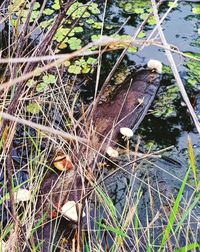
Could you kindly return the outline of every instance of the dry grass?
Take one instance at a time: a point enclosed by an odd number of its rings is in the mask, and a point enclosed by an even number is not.
[[[11,121],[4,130],[1,141],[1,154],[0,159],[2,166],[1,172],[5,175],[1,190],[2,194],[0,200],[1,204],[0,241],[6,241],[7,251],[25,251],[25,246],[30,251],[41,251],[42,240],[35,238],[36,231],[45,224],[50,223],[51,233],[46,251],[63,251],[67,243],[65,239],[72,238],[72,246],[70,251],[80,251],[82,241],[85,251],[188,251],[174,249],[186,246],[192,246],[193,251],[198,250],[198,231],[199,219],[197,210],[199,197],[198,188],[182,178],[170,173],[162,167],[162,162],[156,163],[154,158],[161,159],[158,153],[148,153],[144,156],[138,158],[138,149],[128,148],[121,155],[119,161],[108,160],[106,156],[91,147],[91,136],[95,134],[91,121],[87,120],[87,113],[99,99],[98,92],[99,82],[102,65],[102,51],[106,51],[104,45],[119,44],[123,41],[105,37],[70,54],[57,56],[50,50],[51,54],[47,56],[25,56],[17,55],[17,35],[9,30],[10,40],[5,50],[10,61],[6,66],[1,81],[1,111],[2,120],[7,119]],[[78,226],[77,239],[73,241],[71,232],[59,236],[59,242],[57,236],[61,226],[66,224],[65,218],[55,217],[46,221],[45,211],[38,219],[38,212],[42,211],[43,205],[38,208],[37,201],[40,194],[40,187],[47,172],[54,169],[52,163],[54,157],[59,150],[70,155],[73,159],[76,169],[82,180],[82,190],[80,202],[84,201],[84,211],[87,215],[83,220],[83,225]],[[78,77],[68,78],[61,65],[65,61],[87,53],[87,49],[95,45],[99,45],[99,50],[92,53],[98,55],[97,73],[95,84],[95,96],[94,103],[86,106],[81,100],[76,87],[79,81]],[[34,77],[38,72],[43,73],[53,73],[56,77],[56,82],[41,93],[35,92],[35,86],[31,87],[24,86],[11,116],[6,111],[15,95],[16,85]],[[26,183],[18,181],[17,185],[12,185],[12,190],[16,191],[18,187],[27,184],[31,194],[31,198],[27,203],[13,204],[13,212],[8,207],[8,191],[7,187],[8,181],[13,179],[19,180],[19,172],[25,172],[27,176]],[[182,193],[168,191],[168,186],[160,187],[160,181],[151,179],[151,171],[161,172],[163,176],[169,176],[183,187]],[[88,172],[88,167],[93,159],[93,167],[96,167],[95,157],[99,155],[110,163],[111,171],[106,168],[97,170],[93,173]],[[34,102],[40,106],[40,114],[34,115],[27,112],[27,105],[29,102]],[[7,159],[9,155],[10,148],[12,148],[12,178],[7,177]],[[103,86],[107,85],[125,54],[126,48],[108,76]],[[22,68],[32,61],[39,62],[35,68],[25,74]],[[124,42],[127,46],[131,43],[137,43],[136,37],[145,24],[141,24],[132,39]],[[53,197],[53,188],[49,188],[49,192],[43,198],[50,202]],[[168,48],[168,45],[150,41],[145,41],[146,45],[152,43],[163,48]],[[67,193],[63,189],[62,182],[58,198]],[[120,192],[120,185],[123,192],[120,200],[114,197]],[[82,117],[82,121],[74,115],[79,113]],[[8,215],[10,221],[2,221]],[[0,63],[7,63],[6,60],[1,59]],[[57,178],[62,180],[62,174]],[[4,20],[9,20],[7,15]],[[88,192],[88,187],[93,190]],[[194,162],[190,158],[190,164]],[[84,182],[89,181],[89,185]]]

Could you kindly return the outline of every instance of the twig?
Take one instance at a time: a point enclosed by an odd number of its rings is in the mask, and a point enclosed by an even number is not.
[[[67,140],[78,141],[82,143],[86,143],[89,141],[86,139],[82,138],[78,136],[72,135],[68,133],[57,130],[51,127],[50,127],[35,123],[31,121],[26,120],[21,118],[16,117],[9,114],[8,113],[0,112],[0,116],[5,119],[10,121],[14,121],[14,122],[29,126],[30,127],[37,129],[39,129],[45,132],[59,136]]]

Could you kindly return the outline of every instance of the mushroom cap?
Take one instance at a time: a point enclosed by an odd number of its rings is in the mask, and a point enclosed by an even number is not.
[[[78,216],[76,208],[76,205],[77,203],[79,210],[81,205],[82,204],[78,203],[74,202],[76,201],[67,201],[61,208],[61,213],[66,217],[76,222],[78,221]],[[85,214],[83,211],[82,217],[86,216],[85,215]]]
[[[117,150],[114,149],[110,146],[109,146],[106,151],[106,152],[109,156],[114,158],[118,158],[119,154]]]
[[[2,240],[0,242],[0,250],[1,252],[5,252],[8,251],[8,244]]]
[[[61,171],[69,170],[73,168],[73,165],[71,159],[69,155],[63,155],[65,154],[56,156],[53,163],[55,167],[56,168]]]
[[[133,132],[132,129],[131,129],[127,127],[121,127],[120,129],[120,133],[124,136],[128,138],[131,138],[133,136]]]
[[[18,203],[30,200],[31,196],[31,192],[28,190],[23,188],[19,188],[18,190],[14,192],[14,197],[15,203]]]
[[[159,61],[154,59],[150,59],[147,64],[147,67],[150,69],[152,69],[156,70],[157,73],[161,74],[162,72],[162,63]]]

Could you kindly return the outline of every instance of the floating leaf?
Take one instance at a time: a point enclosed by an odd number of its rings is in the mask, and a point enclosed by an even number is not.
[[[87,59],[87,63],[91,65],[92,65],[96,63],[96,59],[91,57],[90,57]]]
[[[148,24],[151,25],[155,25],[156,23],[154,16],[151,16],[148,20]]]
[[[49,26],[51,24],[52,24],[53,19],[50,19],[40,22],[40,24],[39,24],[41,28],[45,28]]]
[[[64,49],[67,48],[67,44],[65,42],[61,42],[63,43],[59,44],[58,48],[60,49]]]
[[[83,74],[88,73],[91,69],[88,65],[84,67],[83,66],[82,72]]]
[[[76,50],[81,48],[81,40],[75,37],[71,37],[67,42],[68,42],[71,50]]]
[[[78,26],[73,29],[73,30],[75,33],[79,33],[83,32],[83,28],[80,26]]]
[[[200,84],[199,86],[200,80],[200,74],[199,76],[200,68],[200,62],[192,59],[187,59],[186,65],[188,69],[187,74],[187,83],[191,85],[194,89],[195,88],[199,90],[200,88]],[[198,58],[200,58],[200,54],[188,53],[188,55]]]
[[[45,89],[48,85],[48,83],[42,82],[38,84],[36,88],[37,93],[38,92],[41,92],[45,90]]]
[[[60,5],[59,0],[54,0],[54,4],[50,7],[53,8],[55,10],[59,10],[60,9]]]
[[[86,11],[87,12],[84,12],[83,16],[81,17],[86,18],[90,17],[90,13]]]
[[[137,38],[144,38],[145,37],[145,33],[142,31],[138,34]]]
[[[170,7],[176,8],[178,6],[177,2],[175,5],[174,2],[170,1],[168,4],[169,8]]]
[[[200,5],[196,5],[196,7],[192,8],[192,12],[195,14],[199,15],[200,13]]]
[[[78,66],[82,66],[87,65],[87,63],[84,58],[82,58],[80,59],[75,61],[75,64]]]
[[[69,63],[71,62],[66,60],[64,63],[64,66],[68,67],[68,65],[69,67],[71,63]]]
[[[88,20],[87,18],[86,23],[91,24],[93,24],[95,21],[91,18],[89,19]]]
[[[29,79],[26,84],[28,87],[33,87],[33,85],[37,82],[33,80],[35,79]]]
[[[126,3],[124,7],[124,9],[126,12],[130,12],[132,10],[133,6],[131,3]]]
[[[56,79],[55,75],[51,74],[47,74],[49,75],[44,75],[42,79],[43,79],[44,82],[48,84],[55,83]]]
[[[133,46],[131,46],[128,48],[128,52],[131,53],[136,53],[137,51],[137,47]]]
[[[43,14],[48,15],[52,15],[54,12],[55,11],[49,8],[45,8],[47,9],[44,9]]]
[[[80,66],[74,65],[70,65],[68,69],[68,72],[71,73],[76,74],[80,74],[82,69]]]
[[[28,109],[26,110],[32,114],[38,114],[40,111],[40,106],[36,103],[29,103],[31,104],[27,105],[26,109]]]
[[[91,38],[92,41],[98,40],[101,36],[102,35],[92,35]]]
[[[144,9],[142,8],[135,8],[134,11],[134,13],[139,14],[143,14],[144,13]]]
[[[96,23],[92,24],[92,27],[96,29],[101,29],[102,27],[102,22],[94,22]]]
[[[39,2],[35,2],[33,6],[33,10],[36,10],[40,8],[40,3]],[[28,6],[29,6],[29,5],[28,4]]]
[[[90,10],[92,14],[100,14],[100,9],[99,11],[98,4],[96,3],[91,3],[89,7],[88,6],[88,10]]]

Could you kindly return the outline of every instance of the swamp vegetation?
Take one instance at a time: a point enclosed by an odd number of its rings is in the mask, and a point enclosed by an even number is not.
[[[41,0],[1,0],[0,5],[0,109],[0,240],[0,251],[91,251],[124,251],[200,251],[200,245],[200,93],[200,1],[113,0],[109,1]],[[153,58],[153,66],[148,63]]]

